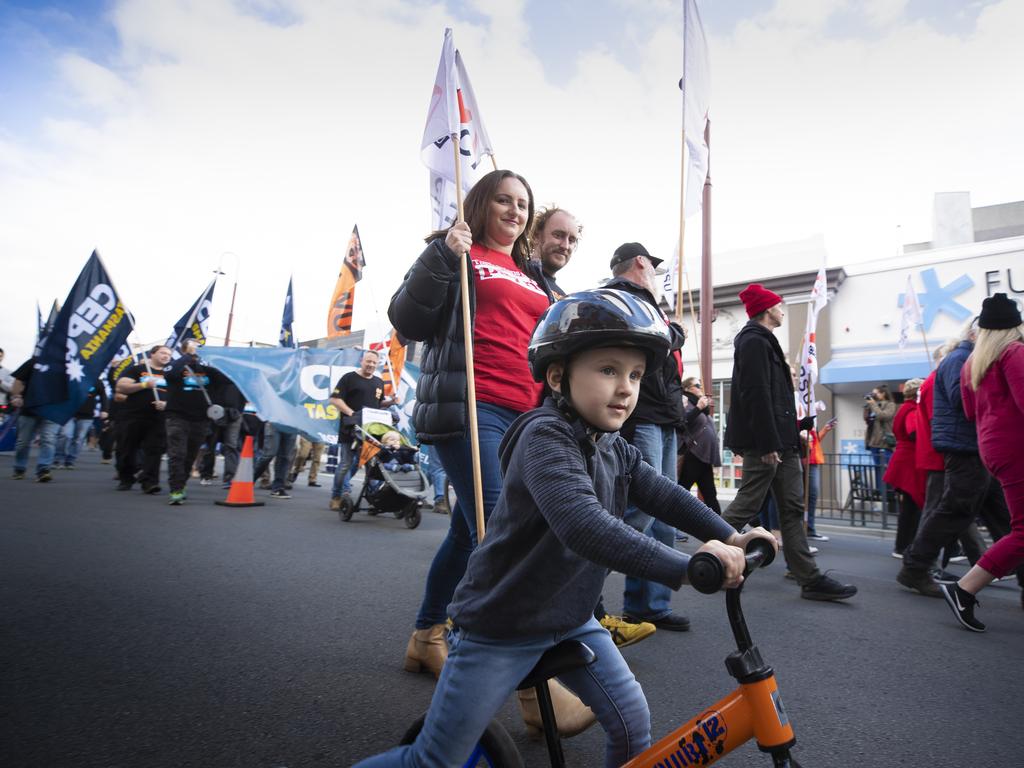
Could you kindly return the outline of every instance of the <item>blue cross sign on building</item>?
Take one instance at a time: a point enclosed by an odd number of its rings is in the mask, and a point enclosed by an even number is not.
[[[973,287],[975,283],[967,274],[963,274],[944,286],[940,285],[939,277],[935,269],[930,267],[920,272],[921,281],[925,288],[916,295],[922,311],[922,324],[925,331],[929,330],[939,312],[944,312],[958,322],[964,321],[972,315],[971,311],[955,300],[956,297]],[[901,309],[906,295],[901,292],[898,296],[898,305]]]

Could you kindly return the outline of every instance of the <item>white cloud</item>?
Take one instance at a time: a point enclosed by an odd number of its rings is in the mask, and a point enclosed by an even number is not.
[[[4,346],[12,358],[29,353],[35,302],[64,296],[92,248],[98,246],[148,341],[165,334],[221,263],[229,274],[216,296],[212,329],[223,333],[237,257],[241,275],[233,332],[234,340],[275,339],[289,273],[295,273],[296,331],[300,339],[323,334],[330,291],[352,223],[359,223],[369,266],[357,292],[356,324],[375,326],[429,226],[426,174],[417,151],[445,24],[454,27],[501,165],[525,174],[541,203],[557,199],[586,224],[584,243],[561,283],[584,288],[605,275],[610,252],[624,240],[641,240],[656,252],[670,254],[678,234],[681,34],[677,7],[632,5],[623,15],[638,53],[625,59],[604,47],[583,52],[571,82],[553,86],[531,48],[522,4],[481,0],[473,6],[487,21],[472,25],[452,18],[440,4],[287,2],[254,4],[139,0],[116,4],[112,17],[123,47],[103,58],[107,66],[66,55],[63,87],[81,94],[81,105],[44,121],[38,142],[0,141],[0,249],[5,259],[5,283],[18,286],[0,307]],[[875,258],[892,251],[897,223],[908,241],[928,239],[933,191],[969,188],[977,205],[1019,199],[1024,157],[1016,132],[1023,122],[1024,65],[1013,33],[1024,21],[1021,5],[1010,1],[985,8],[970,36],[950,37],[904,19],[900,2],[875,2],[868,11],[878,33],[873,40],[827,38],[822,31],[831,13],[847,4],[786,1],[709,43],[712,60],[712,162],[715,252],[824,233],[834,261]],[[688,221],[688,259],[699,249],[699,223]],[[652,12],[659,23],[643,26],[630,16]]]

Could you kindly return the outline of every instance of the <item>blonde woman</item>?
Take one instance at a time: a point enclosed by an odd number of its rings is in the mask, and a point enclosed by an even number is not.
[[[961,390],[965,415],[969,420],[977,422],[979,452],[984,465],[1001,484],[1011,518],[1011,532],[997,541],[957,583],[939,585],[944,597],[962,626],[976,632],[983,632],[986,626],[975,618],[976,594],[995,579],[1006,575],[1024,564],[1024,456],[1019,449],[1019,437],[1024,429],[1024,328],[1019,307],[1003,293],[997,293],[983,302],[975,348],[961,371]]]

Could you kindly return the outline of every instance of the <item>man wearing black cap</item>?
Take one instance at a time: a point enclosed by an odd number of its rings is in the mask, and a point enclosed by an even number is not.
[[[734,453],[743,457],[743,482],[723,517],[739,531],[757,515],[769,491],[773,492],[778,508],[786,563],[801,587],[801,597],[813,600],[842,600],[857,594],[856,586],[842,584],[819,571],[809,549],[804,524],[803,470],[801,465],[799,430],[813,427],[813,416],[800,423],[796,418],[793,382],[788,362],[773,331],[782,325],[784,315],[781,296],[755,282],[738,294],[750,319],[734,339],[734,360],[731,387],[731,399],[724,442]]]
[[[642,380],[637,406],[621,430],[622,436],[639,450],[647,462],[672,480],[676,481],[676,443],[674,426],[683,416],[680,350],[685,340],[685,334],[680,326],[665,319],[671,338],[671,353],[665,360],[660,370],[648,371]],[[650,255],[643,245],[634,242],[622,244],[614,253],[610,265],[613,277],[604,287],[628,292],[652,305],[659,314],[658,297],[662,260]],[[671,589],[656,582],[627,576],[624,597],[624,618],[632,622],[647,622],[664,630],[683,631],[689,629],[689,620],[684,616],[673,612],[670,607]],[[669,547],[674,547],[675,532],[672,527],[631,506],[627,511],[624,521]]]

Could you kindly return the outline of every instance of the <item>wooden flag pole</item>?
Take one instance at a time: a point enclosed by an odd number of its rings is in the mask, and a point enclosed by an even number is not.
[[[471,445],[471,452],[477,532],[477,541],[482,543],[485,533],[485,524],[482,487],[482,478],[476,400],[473,348],[472,323],[469,300],[469,252],[460,255],[460,281],[467,384],[467,408]],[[451,134],[455,166],[455,178],[458,223],[464,221],[461,175],[461,165],[459,151],[459,138],[457,134]]]
[[[685,261],[684,256],[686,183],[685,174],[685,152],[686,142],[684,129],[681,134],[682,138],[681,147],[681,171],[680,220],[678,248],[679,252],[676,300],[676,319],[682,326],[683,298],[683,278]],[[692,336],[697,362],[697,370],[701,370],[701,359],[697,328],[697,321],[688,277],[686,283],[686,292],[688,296],[693,331]]]
[[[700,347],[704,353],[701,366],[701,383],[706,387],[713,382],[712,375],[712,312],[714,297],[712,278],[711,249],[711,204],[710,147],[711,143],[710,126],[711,122],[709,118],[705,123],[705,143],[709,150],[707,171],[702,192],[702,244],[701,307],[700,312],[701,330],[701,340]]]
[[[935,366],[930,352],[924,328],[922,323],[920,327],[922,338],[927,359],[929,364],[930,370],[934,370]]]

